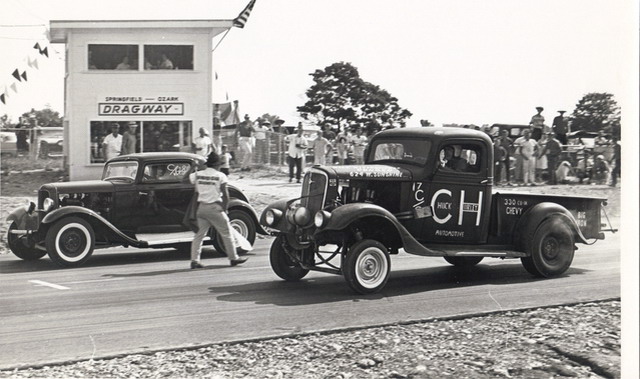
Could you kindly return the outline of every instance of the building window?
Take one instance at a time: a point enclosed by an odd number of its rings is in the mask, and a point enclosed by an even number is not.
[[[193,46],[189,45],[144,45],[144,70],[167,70],[172,69],[193,70]]]
[[[88,47],[88,70],[138,70],[138,45],[124,45],[102,44],[90,44]]]
[[[140,122],[118,121],[92,121],[90,124],[91,154],[90,163],[103,163],[108,159],[118,155],[135,153],[140,152],[141,141],[140,130]],[[107,138],[111,133],[112,137]],[[117,131],[117,135],[113,134]]]

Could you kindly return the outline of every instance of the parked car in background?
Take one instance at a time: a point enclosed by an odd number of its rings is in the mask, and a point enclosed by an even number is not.
[[[41,158],[53,157],[62,156],[63,152],[64,128],[60,127],[47,127],[39,129],[39,137],[40,149],[39,153]]]
[[[17,146],[17,137],[15,132],[2,131],[0,134],[0,154],[13,157],[16,157],[18,153]]]
[[[190,183],[189,176],[198,166],[204,163],[204,157],[194,154],[174,152],[140,153],[116,157],[106,162],[101,180],[51,183],[45,184],[39,189],[37,203],[14,210],[7,218],[8,226],[7,242],[12,252],[23,260],[36,260],[48,254],[53,261],[61,266],[79,266],[89,259],[95,248],[104,248],[117,246],[145,248],[176,248],[188,250],[194,234],[183,222],[185,214],[194,193],[194,185]],[[230,199],[228,209],[231,226],[253,245],[257,233],[267,234],[258,222],[258,216],[242,192],[237,187],[229,186]],[[215,232],[211,230],[205,242],[214,246],[218,251],[223,252]]]

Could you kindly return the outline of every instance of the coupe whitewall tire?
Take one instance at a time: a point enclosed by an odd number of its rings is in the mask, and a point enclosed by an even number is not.
[[[78,266],[88,260],[93,251],[95,243],[95,237],[93,229],[87,221],[77,217],[70,217],[59,220],[51,227],[47,233],[46,242],[47,253],[53,261],[59,265],[67,267]]]

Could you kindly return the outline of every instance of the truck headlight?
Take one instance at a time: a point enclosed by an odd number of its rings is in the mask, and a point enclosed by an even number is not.
[[[306,226],[310,223],[311,219],[311,214],[309,210],[305,207],[300,207],[295,210],[295,211],[293,215],[293,219],[295,224],[301,226]]]
[[[43,211],[47,212],[51,210],[54,207],[55,203],[53,199],[51,198],[46,198],[43,202]]]
[[[270,209],[266,211],[265,217],[265,221],[268,226],[272,226],[276,224],[280,219],[282,217],[282,213],[280,210],[274,209]]]
[[[331,217],[331,215],[328,211],[321,210],[316,213],[314,217],[314,224],[317,228],[321,228],[327,225]]]

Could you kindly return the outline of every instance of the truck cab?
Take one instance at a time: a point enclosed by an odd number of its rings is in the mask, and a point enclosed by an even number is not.
[[[271,229],[276,238],[271,248],[271,264],[275,273],[285,280],[300,280],[310,269],[343,275],[351,288],[360,293],[378,292],[386,283],[390,266],[390,257],[402,249],[407,253],[425,256],[438,256],[455,265],[475,265],[486,257],[521,259],[526,269],[535,275],[548,277],[562,274],[572,262],[575,242],[587,242],[587,238],[603,238],[600,228],[600,206],[606,199],[493,192],[493,147],[489,136],[479,131],[457,128],[430,128],[393,129],[378,133],[371,140],[365,152],[365,164],[350,166],[313,166],[305,175],[300,198],[275,202],[267,207],[261,217],[261,223]]]

